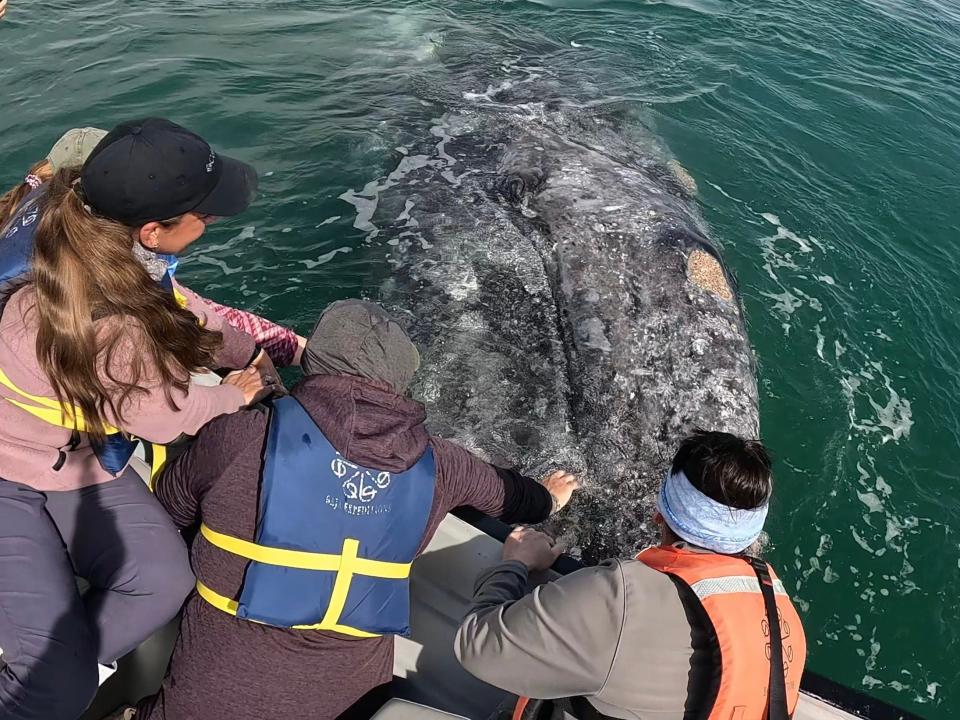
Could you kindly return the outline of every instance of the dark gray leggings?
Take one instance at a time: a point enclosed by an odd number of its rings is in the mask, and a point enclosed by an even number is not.
[[[76,720],[91,702],[98,686],[97,663],[109,664],[135,647],[174,616],[194,584],[185,545],[165,511],[134,472],[129,469],[116,480],[75,491],[41,493],[20,484],[0,480],[0,668],[0,720]],[[74,575],[87,579],[92,587],[81,599]]]

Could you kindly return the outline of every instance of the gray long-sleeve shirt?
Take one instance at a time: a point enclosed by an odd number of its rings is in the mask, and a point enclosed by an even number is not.
[[[477,579],[473,604],[456,637],[456,654],[463,666],[479,679],[515,694],[544,700],[584,695],[600,713],[619,718],[643,720],[691,720],[707,713],[719,678],[717,648],[698,602],[682,596],[690,592],[669,577],[636,560],[610,560],[598,566],[586,568],[527,592],[527,568],[518,561],[507,561],[485,571]]]

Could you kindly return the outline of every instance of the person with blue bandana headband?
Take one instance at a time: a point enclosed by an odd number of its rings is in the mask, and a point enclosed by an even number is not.
[[[654,520],[660,529],[660,544],[641,551],[634,560],[617,559],[577,571],[526,594],[528,572],[548,569],[561,551],[546,534],[521,527],[504,544],[503,563],[483,572],[477,580],[473,603],[457,635],[455,650],[464,668],[482,680],[521,697],[507,712],[515,720],[700,719],[787,720],[796,708],[807,647],[801,622],[784,586],[766,562],[758,558],[772,490],[770,459],[762,443],[721,432],[696,431],[682,441],[660,487]]]

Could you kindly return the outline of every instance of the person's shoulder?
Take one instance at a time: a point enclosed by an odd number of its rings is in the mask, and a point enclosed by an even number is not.
[[[127,314],[107,314],[93,319],[93,326],[102,352],[109,348],[115,353],[119,352],[124,355],[139,355],[147,336],[147,331],[143,322],[137,317]]]
[[[673,585],[669,575],[653,568],[641,561],[635,558],[620,558],[615,561],[618,565],[625,578],[628,578],[635,581],[668,587]]]
[[[17,287],[7,288],[0,296],[0,325],[4,328],[5,334],[15,332],[18,326],[23,325],[26,321],[24,314],[25,300],[30,296],[26,293],[33,288],[28,284]]]
[[[269,417],[269,410],[267,406],[258,404],[252,407],[242,408],[235,412],[218,416],[207,423],[201,430],[200,434],[216,435],[246,442],[249,437],[261,435],[266,431]]]
[[[460,460],[472,460],[492,465],[491,461],[480,453],[470,448],[455,439],[445,438],[434,435],[428,435],[424,427],[423,434],[427,440],[427,446],[433,449],[436,454],[442,457]]]
[[[260,458],[267,431],[267,415],[264,409],[258,407],[241,409],[233,413],[221,415],[207,422],[198,432],[193,442],[191,449],[196,460],[212,461],[225,466],[237,462],[244,464]]]
[[[587,565],[559,579],[563,584],[575,584],[579,586],[592,588],[590,592],[620,594],[624,585],[624,575],[621,565],[621,560],[613,558],[601,562],[595,565]]]
[[[28,310],[35,306],[36,300],[36,290],[32,283],[27,282],[15,287],[6,293],[6,298],[3,304],[4,310],[4,317],[7,317],[7,310],[11,311],[9,320],[14,321],[13,314],[22,315]],[[15,319],[19,322],[19,317]]]
[[[670,575],[657,570],[636,559],[619,559],[618,562],[622,575],[627,605],[642,608],[656,607],[661,609],[672,608],[678,611],[682,611],[682,601],[676,583]]]

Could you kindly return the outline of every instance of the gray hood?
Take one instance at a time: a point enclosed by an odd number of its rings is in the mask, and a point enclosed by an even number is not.
[[[376,303],[352,299],[334,302],[325,309],[308,340],[301,363],[302,370],[309,375],[351,375],[387,384],[396,394],[403,395],[411,383],[420,363],[419,353],[402,328]]]

